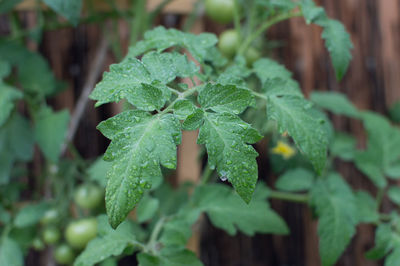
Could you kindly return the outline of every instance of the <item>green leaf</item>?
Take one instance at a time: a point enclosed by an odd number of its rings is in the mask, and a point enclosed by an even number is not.
[[[393,122],[398,123],[400,123],[400,100],[397,100],[391,107],[390,105],[389,114],[390,118]]]
[[[139,223],[142,223],[151,219],[155,216],[159,207],[159,200],[148,195],[145,195],[142,200],[141,200],[137,206],[136,211],[137,219]]]
[[[16,227],[25,227],[29,226],[34,225],[42,218],[46,211],[49,207],[49,204],[45,202],[40,202],[42,203],[32,204],[23,207],[18,213],[15,218],[14,223]]]
[[[352,104],[344,94],[336,92],[312,92],[310,98],[317,106],[332,112],[339,115],[343,115],[354,118],[359,118],[360,114],[356,107]]]
[[[4,184],[8,183],[10,177],[10,173],[13,163],[17,160],[28,161],[32,158],[33,154],[33,145],[34,143],[32,133],[31,135],[32,130],[30,127],[29,122],[23,117],[17,113],[13,114],[3,126],[4,127],[0,127],[0,184]]]
[[[319,218],[318,228],[319,242],[319,251],[323,266],[334,265],[349,243],[352,237],[355,233],[355,229],[357,221],[356,213],[357,213],[356,201],[351,189],[342,179],[338,174],[331,174],[324,179],[319,180],[313,187],[311,191],[311,203],[316,209],[317,214]]]
[[[281,175],[275,184],[276,188],[286,191],[298,191],[307,190],[311,188],[314,182],[314,174],[310,171],[306,169],[302,168],[297,168],[286,171],[282,176]]]
[[[78,256],[74,263],[74,266],[91,266],[104,260],[112,256],[117,256],[121,254],[125,249],[128,245],[134,245],[136,237],[133,233],[132,224],[128,221],[124,221],[116,230],[112,230],[109,225],[105,231],[103,228],[103,234],[90,241],[83,252]],[[106,226],[103,221],[107,218],[101,215],[99,218],[99,224],[102,224],[102,226]]]
[[[144,111],[134,110],[129,110],[107,120],[98,125],[98,129],[108,138],[112,141],[105,154],[104,159],[113,162],[112,167],[108,173],[108,182],[106,190],[106,207],[110,222],[113,228],[117,227],[140,200],[145,189],[150,189],[154,179],[158,178],[162,178],[160,164],[167,168],[176,169],[176,145],[180,144],[181,140],[180,122],[174,115],[169,114],[152,116]]]
[[[341,158],[342,160],[349,161],[354,159],[356,147],[356,140],[353,136],[346,134],[342,132],[336,132],[336,133],[330,147],[330,151],[333,156]]]
[[[11,219],[11,215],[10,215],[9,211],[7,211],[4,207],[0,205],[0,223],[2,223],[4,225],[9,223]]]
[[[18,71],[18,80],[23,90],[32,93],[37,94],[40,96],[45,96],[53,94],[58,87],[58,85],[53,73],[50,68],[45,58],[41,55],[28,50],[26,47],[16,42],[8,41],[0,41],[0,59],[5,61],[12,65],[17,67]]]
[[[0,80],[0,127],[5,123],[14,108],[14,101],[15,101],[22,98],[23,94],[19,91],[5,84]]]
[[[385,178],[385,174],[390,174],[391,177],[394,173],[393,168],[394,170],[399,163],[400,153],[400,130],[397,128],[392,126],[388,120],[384,117],[375,113],[369,112],[363,112],[362,115],[364,126],[368,134],[367,150],[356,152],[355,161],[357,168],[360,170],[372,180],[377,187],[384,187],[387,183]]]
[[[322,7],[316,6],[313,0],[301,0],[300,3],[301,10],[305,19],[307,24],[314,23],[320,19],[326,17],[326,15],[325,11]]]
[[[0,14],[3,14],[8,12],[12,10],[18,3],[22,2],[22,0],[3,0],[5,1],[0,1]]]
[[[57,162],[59,158],[62,146],[65,140],[68,128],[69,118],[69,114],[67,110],[65,110],[58,112],[54,112],[49,108],[46,107],[41,109],[37,115],[34,132],[36,141],[47,159],[52,162]]]
[[[235,115],[227,113],[206,113],[204,117],[204,123],[200,128],[198,140],[198,144],[205,144],[208,154],[208,161],[211,167],[216,167],[222,179],[227,179],[234,187],[238,194],[242,197],[245,202],[250,202],[252,193],[254,192],[255,186],[258,176],[258,169],[256,159],[258,154],[250,144],[256,143],[262,138],[256,130]]]
[[[377,211],[377,203],[376,201],[368,192],[364,191],[358,191],[355,193],[358,218],[358,223],[375,223],[379,221],[380,217],[379,218],[379,214]]]
[[[248,204],[244,203],[229,187],[219,184],[211,184],[197,187],[193,199],[196,205],[201,211],[205,211],[209,217],[213,225],[224,230],[231,235],[236,234],[237,230],[251,236],[257,233],[265,233],[286,234],[290,231],[283,219],[270,208],[266,198],[268,193],[266,188],[262,186],[258,187],[252,201]]]
[[[67,19],[69,21],[75,26],[77,26],[78,25],[82,7],[82,0],[70,0],[66,1],[62,0],[43,0],[44,2],[56,12]]]
[[[1,239],[0,246],[0,265],[3,266],[20,266],[24,265],[23,255],[21,250],[17,243],[12,239],[8,237],[4,237]]]
[[[111,163],[103,160],[104,159],[100,157],[94,162],[92,164],[88,169],[88,172],[90,180],[95,181],[100,185],[103,187],[105,187],[107,183],[107,178],[106,174],[109,170],[111,167]]]
[[[267,116],[268,120],[275,120],[281,133],[287,132],[292,137],[299,148],[312,163],[317,173],[321,173],[325,166],[327,153],[328,135],[325,127],[326,121],[312,109],[312,104],[304,99],[294,96],[283,96],[276,95],[268,97],[267,103]]]
[[[255,101],[254,97],[250,91],[246,89],[240,88],[234,85],[228,85],[212,84],[208,83],[206,86],[201,89],[199,93],[198,100],[200,104],[205,110],[210,109],[216,112],[226,112],[236,114],[240,114],[249,106],[255,105]]]
[[[301,98],[303,98],[303,95],[297,82],[291,79],[285,79],[285,80],[278,78],[273,78],[275,79],[270,79],[264,83],[263,90],[265,91],[265,95],[268,96],[285,96],[289,95],[294,96]]]
[[[198,259],[194,253],[188,250],[178,250],[174,249],[166,251],[163,248],[163,252],[157,256],[146,253],[139,253],[137,256],[138,261],[140,266],[199,266],[203,265]]]
[[[8,76],[11,72],[11,64],[10,66],[9,62],[4,61],[0,61],[0,79],[4,79],[3,78]]]
[[[286,80],[291,79],[292,75],[293,74],[289,71],[282,65],[275,61],[271,59],[265,58],[263,58],[258,60],[253,64],[253,68],[256,74],[263,84],[270,80],[277,79]]]
[[[390,224],[387,224],[381,223],[377,228],[375,232],[375,246],[365,254],[368,259],[380,259],[384,257],[393,247],[393,244],[392,239],[393,233]]]
[[[194,113],[197,108],[191,101],[186,99],[181,99],[183,100],[179,100],[173,105],[174,113],[177,117],[177,118],[181,120],[185,120],[188,116]]]
[[[90,98],[98,101],[95,106],[99,106],[105,103],[112,102],[117,102],[125,97],[131,104],[142,110],[151,111],[162,108],[167,100],[171,97],[171,93],[167,85],[177,77],[185,77],[194,75],[198,70],[194,63],[189,61],[185,55],[174,53],[166,53],[160,54],[155,52],[151,52],[142,57],[142,62],[135,58],[130,58],[119,64],[110,65],[110,72],[104,73],[103,80],[99,83],[91,94]]]
[[[168,48],[176,46],[181,47],[188,49],[195,59],[199,61],[203,61],[207,56],[209,49],[214,46],[218,41],[215,35],[208,33],[204,33],[197,35],[189,33],[182,32],[178,30],[174,29],[166,29],[160,25],[152,30],[148,31],[144,34],[144,40],[139,42],[134,46],[130,48],[127,59],[138,56],[150,50],[156,49],[160,52]]]
[[[398,205],[400,205],[400,188],[398,187],[393,187],[393,186],[388,189],[387,194],[391,201],[392,201]]]
[[[399,246],[396,248],[386,257],[384,266],[397,266],[399,264],[400,260],[400,246]]]
[[[347,71],[350,62],[352,58],[351,52],[353,45],[351,41],[350,36],[342,23],[336,20],[330,19],[324,19],[318,22],[324,29],[321,37],[325,40],[325,45],[330,54],[333,66],[335,70],[337,80],[341,80]]]

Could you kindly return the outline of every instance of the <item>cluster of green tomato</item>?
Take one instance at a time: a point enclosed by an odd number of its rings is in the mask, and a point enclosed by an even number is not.
[[[60,219],[61,215],[58,209],[53,208],[46,211],[40,222],[42,228],[40,236],[36,237],[32,243],[32,247],[36,250],[43,250],[45,245],[52,246],[56,246],[54,252],[54,258],[57,263],[63,265],[68,265],[73,263],[77,254],[84,249],[89,241],[96,237],[98,229],[97,228],[97,220],[93,217],[87,217],[70,221],[66,226],[64,230],[64,235],[61,234],[62,228]],[[95,210],[104,205],[104,192],[99,186],[91,184],[82,184],[76,190],[74,196],[74,202],[76,206],[84,210],[91,211]]]
[[[233,22],[235,10],[236,0],[205,0],[205,10],[208,17],[219,23],[224,24],[229,24]],[[235,29],[229,29],[221,33],[219,37],[218,47],[221,52],[225,56],[230,59],[234,57],[237,53],[240,45],[242,41],[242,37]],[[261,57],[261,52],[257,48],[253,47],[249,47],[244,53],[245,58],[248,65],[250,66],[257,60]]]

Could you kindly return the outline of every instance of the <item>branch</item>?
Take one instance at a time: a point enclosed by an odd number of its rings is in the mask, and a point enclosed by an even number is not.
[[[103,37],[98,47],[93,60],[91,63],[89,68],[90,70],[89,74],[84,84],[82,92],[79,98],[75,109],[70,121],[69,129],[68,130],[66,139],[61,150],[61,154],[65,153],[67,146],[73,139],[75,135],[80,121],[83,115],[91,92],[95,85],[98,78],[101,73],[103,65],[104,64],[108,48],[108,40],[104,37]]]

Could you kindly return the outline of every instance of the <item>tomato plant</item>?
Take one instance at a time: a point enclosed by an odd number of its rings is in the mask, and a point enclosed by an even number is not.
[[[84,5],[81,0],[59,1],[37,1],[38,28],[25,28],[14,7],[19,1],[0,3],[0,13],[7,13],[10,34],[0,39],[0,265],[22,265],[30,247],[60,264],[82,266],[104,263],[116,264],[119,259],[134,255],[139,265],[203,265],[187,245],[196,223],[201,223],[206,215],[211,224],[230,235],[289,234],[290,227],[271,204],[270,200],[288,201],[309,206],[318,222],[319,250],[322,266],[334,265],[349,245],[359,224],[366,223],[376,226],[376,246],[365,254],[370,259],[385,259],[387,265],[400,265],[399,213],[381,208],[383,199],[400,206],[400,190],[394,183],[400,176],[400,144],[399,103],[390,108],[390,120],[374,112],[359,109],[340,93],[314,91],[306,98],[293,74],[280,62],[270,57],[268,29],[283,21],[298,17],[321,28],[323,41],[338,83],[345,76],[351,60],[353,47],[350,36],[342,23],[329,17],[325,10],[310,0],[291,1],[199,0],[186,25],[205,13],[214,21],[224,24],[218,26],[222,33],[218,36],[212,33],[193,34],[183,30],[154,26],[159,14],[170,1],[163,1],[153,10],[147,11],[146,1],[138,0],[128,9],[110,5],[111,11],[99,11],[89,2]],[[105,37],[101,42],[85,87],[73,112],[53,107],[54,97],[63,91],[63,82],[57,79],[45,57],[31,47],[39,47],[46,31],[89,23],[106,22],[102,33]],[[122,102],[122,112],[99,123],[97,128],[111,143],[99,158],[86,158],[75,145],[74,137],[89,96],[97,107],[107,104]],[[200,182],[173,187],[168,176],[178,167],[177,148],[182,144],[183,131],[194,131],[201,149],[200,157],[204,165]],[[378,191],[376,197],[366,190],[355,190],[339,172],[337,161],[345,161],[363,174]],[[359,148],[360,139],[335,129],[330,120],[331,116],[344,116],[363,125],[367,138],[364,149]],[[126,20],[130,35],[130,48],[126,55],[122,52],[119,40],[115,41],[115,28],[121,19]],[[112,64],[96,84],[107,54],[111,50],[118,63]],[[267,178],[259,178],[261,163],[269,165]],[[86,6],[85,17],[81,16],[82,6]],[[257,159],[260,151],[264,150],[264,155]]]

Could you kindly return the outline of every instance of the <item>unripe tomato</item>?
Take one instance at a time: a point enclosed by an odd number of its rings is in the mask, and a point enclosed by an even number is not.
[[[60,231],[55,227],[47,227],[49,228],[45,228],[45,229],[42,233],[42,237],[44,242],[49,245],[51,245],[56,244],[59,240],[61,236]]]
[[[100,205],[103,201],[104,194],[102,189],[99,186],[93,185],[84,184],[79,186],[75,192],[74,196],[74,200],[76,204],[80,207],[84,209],[94,209]]]
[[[240,38],[239,33],[234,30],[227,30],[222,33],[219,38],[218,47],[222,54],[224,54],[226,57],[231,58],[235,55],[240,44]]]
[[[261,54],[256,48],[252,47],[249,47],[245,53],[245,55],[246,61],[248,66],[252,66],[252,64],[256,61],[261,58]]]
[[[67,265],[72,264],[75,258],[75,254],[72,248],[66,244],[61,244],[61,245],[57,247],[54,253],[54,258],[57,263],[63,265]]]
[[[59,219],[59,215],[60,215],[57,209],[53,208],[52,209],[48,209],[44,214],[40,221],[41,224],[44,225],[48,225],[52,224],[57,223]]]
[[[234,16],[235,0],[206,0],[205,3],[205,10],[207,15],[215,21],[220,23],[225,24],[232,22]]]
[[[33,249],[39,251],[43,250],[45,247],[45,245],[42,240],[38,237],[37,237],[33,239],[32,244]]]
[[[91,240],[96,237],[97,233],[97,220],[94,218],[84,218],[86,219],[77,220],[70,223],[67,227],[65,231],[65,237],[68,244],[72,247],[76,249],[83,249],[87,244]]]

